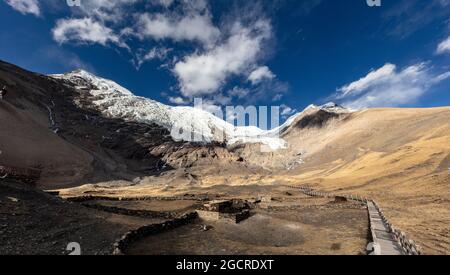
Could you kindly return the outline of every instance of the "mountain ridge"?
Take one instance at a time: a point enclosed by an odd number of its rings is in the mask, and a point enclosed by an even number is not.
[[[192,194],[226,194],[231,195],[246,191],[252,196],[269,194],[280,197],[282,191],[273,193],[268,190],[285,186],[301,185],[324,191],[365,196],[377,200],[392,221],[421,245],[429,253],[446,254],[449,250],[448,223],[444,222],[449,216],[450,179],[449,175],[450,159],[450,107],[432,108],[392,108],[370,109],[352,112],[327,112],[338,106],[330,103],[323,107],[313,106],[291,118],[283,127],[281,135],[288,147],[268,152],[262,152],[258,143],[245,143],[226,144],[218,142],[205,143],[175,142],[168,129],[159,125],[108,117],[93,103],[92,87],[29,72],[11,64],[0,62],[0,85],[8,86],[8,93],[0,103],[0,166],[32,168],[42,171],[37,188],[58,190],[63,197],[97,195],[122,197],[169,196]]]
[[[332,102],[320,106],[310,105],[303,111],[293,115],[284,123],[278,127],[265,131],[255,126],[235,126],[224,120],[210,113],[199,108],[186,106],[170,106],[145,97],[135,96],[132,92],[113,81],[102,78],[83,70],[77,70],[62,74],[48,75],[56,79],[69,81],[75,84],[82,84],[78,88],[86,91],[93,96],[93,102],[105,115],[117,118],[123,118],[132,121],[157,124],[170,130],[179,128],[184,132],[192,132],[196,141],[217,142],[230,144],[241,143],[260,143],[266,145],[273,150],[286,148],[286,142],[278,137],[279,133],[284,132],[296,118],[310,110],[321,110],[338,113],[349,113],[350,111]],[[192,141],[191,135],[183,136],[171,131],[172,137],[175,141]]]

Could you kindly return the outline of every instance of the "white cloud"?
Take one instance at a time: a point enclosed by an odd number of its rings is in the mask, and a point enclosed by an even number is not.
[[[143,0],[81,0],[81,6],[69,10],[73,13],[73,17],[68,19],[60,19],[56,21],[56,25],[52,30],[54,40],[61,43],[73,42],[79,44],[97,43],[104,46],[111,43],[123,48],[129,48],[121,37],[133,30],[128,26],[124,25],[124,21],[131,16],[133,5]]]
[[[271,36],[271,26],[269,22],[265,20],[259,20],[249,27],[245,27],[238,23],[234,24],[229,37],[223,44],[218,45],[202,54],[196,53],[186,57],[183,61],[178,62],[173,70],[174,74],[178,77],[182,94],[187,97],[196,96],[215,93],[224,83],[227,78],[232,75],[242,75],[246,70],[254,65],[262,51],[264,41]]]
[[[297,113],[297,110],[290,107],[284,104],[280,105],[280,113],[282,117],[286,117],[291,115],[295,113],[296,111]]]
[[[396,70],[396,66],[388,63],[382,67],[374,71],[372,71],[364,77],[343,87],[338,90],[341,92],[341,96],[343,97],[351,95],[355,95],[360,93],[372,85],[378,83],[384,79],[391,77]]]
[[[195,96],[205,96],[211,100],[216,97],[215,102],[226,103],[232,98],[250,94],[249,90],[234,91],[234,96],[221,90],[232,76],[236,76],[255,84],[260,83],[257,87],[266,94],[266,87],[275,90],[268,86],[277,81],[262,81],[276,77],[266,66],[257,67],[265,52],[266,41],[272,37],[272,24],[263,16],[263,12],[251,4],[251,9],[234,10],[218,18],[213,18],[208,0],[83,0],[80,8],[70,9],[71,17],[57,20],[52,32],[54,40],[59,43],[90,44],[125,48],[131,56],[129,59],[136,69],[149,60],[159,60],[162,64],[159,68],[168,68],[178,80],[179,88],[169,101],[179,103]],[[169,48],[183,41],[182,49],[171,52]],[[258,92],[252,90],[251,95],[259,97]]]
[[[32,14],[36,16],[40,16],[41,14],[40,6],[39,5],[38,0],[5,0],[6,3],[16,10],[23,14]]]
[[[173,4],[174,0],[156,0],[156,4],[157,3],[167,8],[171,6]]]
[[[181,3],[184,10],[189,13],[200,13],[209,12],[208,9],[208,1],[210,0],[179,0],[180,4]]]
[[[145,60],[159,59],[163,59],[167,57],[167,55],[172,49],[167,48],[163,47],[159,48],[155,47],[151,49],[144,57]]]
[[[177,105],[185,105],[189,103],[189,101],[181,97],[169,97],[169,102]]]
[[[441,82],[450,78],[450,71],[449,71],[447,72],[446,72],[436,76],[437,77],[432,78],[431,83],[433,84],[437,84]]]
[[[222,94],[216,94],[212,100],[214,103],[219,104],[223,106],[228,105],[232,103],[232,98],[230,96],[226,96]]]
[[[236,98],[241,99],[249,95],[250,91],[249,89],[239,87],[235,86],[234,88],[229,91],[228,90],[228,95],[232,97],[238,97]]]
[[[210,15],[204,14],[189,14],[185,16],[173,16],[166,14],[152,14],[146,13],[140,15],[138,18],[137,34],[141,37],[149,37],[157,40],[168,39],[172,39],[176,41],[197,41],[206,45],[210,45],[216,42],[220,35],[220,31],[212,24]]]
[[[81,19],[61,19],[57,21],[56,26],[52,30],[54,40],[60,43],[64,43],[71,42],[83,44],[86,43],[97,43],[104,46],[110,43],[116,44],[121,47],[127,47],[114,32],[113,30],[94,20],[90,18],[83,18]]]
[[[393,64],[387,64],[377,70],[371,72],[366,76],[339,89],[336,98],[342,100],[343,105],[350,108],[357,109],[376,107],[392,107],[405,106],[414,102],[424,94],[433,86],[450,77],[450,71],[437,76],[432,73],[427,63],[419,63],[400,70]]]
[[[267,79],[268,80],[274,79],[276,77],[275,74],[273,74],[267,66],[262,66],[260,67],[259,67],[253,71],[251,73],[248,78],[249,81],[254,85],[255,85]]]
[[[117,23],[127,18],[126,14],[128,13],[127,6],[140,2],[141,0],[86,0],[82,0],[81,6],[79,8],[83,15],[103,22],[107,21]],[[77,9],[75,12],[79,10]]]
[[[450,53],[450,37],[447,38],[447,39],[443,41],[439,44],[436,52],[439,54],[441,54],[446,52]]]
[[[159,60],[163,60],[167,58],[167,55],[174,49],[162,47],[154,47],[147,52],[143,54],[137,54],[135,64],[136,68],[139,69],[144,62],[157,59]]]

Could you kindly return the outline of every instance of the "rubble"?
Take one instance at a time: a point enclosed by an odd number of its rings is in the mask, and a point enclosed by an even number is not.
[[[246,201],[240,200],[215,200],[204,204],[202,208],[197,211],[199,218],[206,221],[230,220],[236,223],[238,223],[250,217],[250,205]]]
[[[3,179],[10,179],[14,180],[30,185],[35,186],[40,178],[41,174],[41,171],[37,169],[29,168],[22,168],[14,167],[0,166],[0,177]]]

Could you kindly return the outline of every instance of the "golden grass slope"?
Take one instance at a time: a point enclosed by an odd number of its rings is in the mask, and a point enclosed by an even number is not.
[[[396,226],[405,231],[424,248],[426,253],[439,254],[450,254],[450,108],[437,108],[433,109],[386,109],[370,110],[354,114],[353,119],[342,123],[330,140],[326,142],[306,161],[306,165],[282,176],[287,181],[293,183],[310,184],[318,189],[363,195],[376,199]]]
[[[170,196],[188,193],[233,194],[233,196],[254,196],[274,192],[282,192],[283,185],[309,185],[315,189],[346,194],[355,194],[372,198],[378,201],[385,213],[395,226],[405,232],[422,247],[427,254],[450,254],[450,107],[426,109],[374,109],[353,113],[348,117],[332,120],[322,127],[297,129],[293,128],[285,137],[290,145],[289,151],[284,150],[274,154],[273,159],[296,157],[298,151],[307,152],[303,156],[305,163],[291,170],[282,169],[264,173],[230,166],[187,169],[182,173],[170,172],[160,177],[149,177],[141,180],[136,184],[119,184],[116,188],[108,184],[87,185],[73,189],[63,190],[61,196],[72,196],[88,194],[119,196],[134,196],[156,195]],[[186,172],[194,174],[198,180],[194,183],[182,177]]]

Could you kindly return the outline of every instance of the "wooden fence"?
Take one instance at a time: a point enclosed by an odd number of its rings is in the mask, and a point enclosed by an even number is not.
[[[365,197],[353,195],[347,195],[328,193],[316,191],[308,187],[300,186],[288,186],[289,188],[298,189],[303,193],[309,196],[318,197],[333,198],[338,197],[343,197],[349,200],[361,202],[367,205],[369,201],[373,203],[386,226],[387,226],[389,231],[393,234],[395,241],[397,241],[402,250],[405,255],[423,255],[421,248],[402,231],[394,227],[390,221],[388,220],[379,206],[375,201]],[[377,236],[371,236],[375,239]]]

